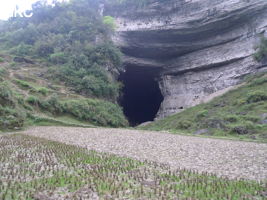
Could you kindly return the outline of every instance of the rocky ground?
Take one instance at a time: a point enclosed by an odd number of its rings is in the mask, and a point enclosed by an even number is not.
[[[267,180],[267,144],[225,140],[204,138],[184,136],[155,132],[121,129],[93,128],[48,127],[33,127],[27,130],[22,133],[68,144],[72,144],[102,152],[112,153],[117,155],[129,157],[140,160],[147,160],[170,165],[173,169],[182,168],[193,169],[202,172],[206,172],[215,173],[220,176],[225,176],[229,178],[241,178],[259,180]]]

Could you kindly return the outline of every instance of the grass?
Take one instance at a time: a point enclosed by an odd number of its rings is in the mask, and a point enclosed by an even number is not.
[[[0,77],[6,75],[7,74],[7,70],[4,68],[0,67]]]
[[[22,111],[22,110],[18,105],[18,101],[15,96],[15,95],[10,86],[6,81],[0,83],[0,130],[4,130],[14,128],[18,128],[22,126],[24,122],[25,116],[25,115]]]
[[[91,124],[113,127],[124,127],[128,125],[128,124],[125,118],[121,109],[118,105],[106,101],[95,99],[82,99],[78,100],[71,100],[63,101],[62,103],[64,112],[69,114],[73,116],[82,121],[87,121],[93,123]]]
[[[48,92],[49,94],[49,89],[44,87],[41,87],[37,89],[38,93],[43,94],[41,95],[47,96]]]
[[[15,79],[14,82],[19,86],[24,89],[29,89],[33,88],[29,82],[27,81],[22,80],[18,79]]]
[[[95,126],[88,123],[84,123],[70,116],[65,115],[65,116],[56,117],[40,116],[32,116],[27,122],[27,126],[61,126],[78,127],[90,128],[95,127]]]
[[[39,86],[35,83],[34,83],[27,81],[18,79],[14,79],[14,81],[12,81],[22,89],[24,90],[28,90],[31,94],[35,94],[36,95],[41,94],[43,96],[47,96],[49,93],[50,91],[51,90],[45,87]]]
[[[11,199],[89,199],[93,197],[99,197],[99,199],[260,199],[266,199],[266,183],[246,180],[230,180],[226,178],[218,178],[213,174],[203,173],[182,169],[173,171],[167,166],[154,163],[142,162],[109,154],[99,153],[74,146],[32,137],[20,135],[8,135],[0,137],[0,163],[5,163],[0,165],[0,199],[6,200]]]
[[[74,124],[79,124],[84,125],[93,126],[92,124],[88,122],[84,122],[80,120],[79,120],[71,115],[65,114],[67,115],[59,116],[55,117],[55,119],[63,121]]]
[[[204,132],[200,135],[205,135],[219,137],[234,138],[264,142],[267,142],[267,124],[261,123],[266,120],[267,106],[267,75],[263,73],[256,76],[252,76],[246,79],[246,81],[244,85],[221,96],[214,99],[208,103],[202,104],[189,108],[182,112],[152,123],[142,128],[142,129],[155,130],[166,130],[172,132],[178,133],[180,132],[190,134],[197,133],[200,129]]]

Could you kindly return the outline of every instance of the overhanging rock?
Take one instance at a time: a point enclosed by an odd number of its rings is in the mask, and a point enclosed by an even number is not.
[[[239,83],[245,75],[267,69],[266,63],[258,63],[254,61],[253,56],[261,34],[267,35],[267,0],[164,0],[150,0],[148,5],[144,7],[138,7],[134,5],[124,7],[123,5],[114,7],[106,5],[104,15],[111,15],[115,17],[117,25],[117,29],[114,38],[115,43],[120,47],[125,55],[124,64],[130,67],[143,67],[160,69],[158,80],[162,94],[164,98],[158,113],[158,118],[164,117],[205,101],[208,96],[226,88],[230,87]]]

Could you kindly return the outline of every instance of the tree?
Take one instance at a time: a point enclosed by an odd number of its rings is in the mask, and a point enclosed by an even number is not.
[[[103,23],[109,27],[112,31],[115,31],[116,27],[116,23],[114,18],[110,16],[104,16],[103,19]]]

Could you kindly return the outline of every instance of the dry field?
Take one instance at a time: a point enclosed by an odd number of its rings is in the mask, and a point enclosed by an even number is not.
[[[218,177],[215,173],[201,172],[188,167],[169,165],[170,163],[163,164],[167,159],[162,158],[159,162],[152,162],[155,158],[150,155],[162,156],[166,153],[154,152],[158,148],[151,146],[155,139],[162,139],[158,149],[162,151],[163,145],[169,143],[169,151],[176,145],[172,143],[183,142],[179,135],[175,141],[172,135],[148,132],[140,133],[136,131],[113,129],[93,129],[50,127],[34,127],[22,134],[0,135],[0,199],[6,200],[23,199],[56,200],[89,199],[93,200],[102,199],[163,199],[266,199],[267,186],[264,171],[267,166],[255,164],[262,170],[247,178],[256,180],[237,179],[238,171],[235,171],[235,176],[223,177]],[[246,143],[242,145],[249,145],[251,152],[258,152],[257,156],[265,156],[266,147],[262,144]],[[136,159],[128,158],[133,156],[131,149],[135,145]],[[181,163],[185,161],[178,153],[173,163],[181,159]],[[190,141],[199,140],[199,145],[203,138],[184,138]],[[125,133],[126,140],[120,139],[120,135]],[[206,139],[211,146],[213,140]],[[143,141],[142,134],[148,139]],[[51,137],[55,141],[44,139]],[[242,169],[238,176],[242,177]],[[113,141],[112,145],[107,143]],[[24,135],[34,135],[38,137]],[[232,141],[222,141],[228,143]],[[73,137],[68,136],[72,133]],[[226,152],[222,154],[230,154]]]

